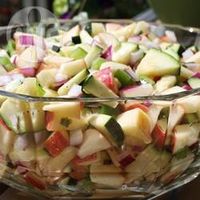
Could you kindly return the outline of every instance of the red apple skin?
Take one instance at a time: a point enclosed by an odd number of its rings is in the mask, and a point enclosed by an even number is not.
[[[156,125],[152,133],[152,137],[155,144],[158,149],[162,149],[164,146],[165,142],[166,134],[159,126],[159,125],[156,124]]]
[[[175,135],[173,135],[171,136],[171,140],[170,151],[173,152],[174,152],[176,142],[176,138]]]
[[[19,72],[25,76],[26,77],[34,77],[36,73],[36,69],[34,68],[19,68]]]
[[[124,158],[119,161],[119,162],[121,166],[121,168],[125,168],[135,160],[132,155],[128,154],[130,155],[128,155]]]
[[[42,180],[42,178],[37,175],[36,174],[32,172],[29,172],[24,175],[24,180],[29,184],[30,184],[35,187],[41,190],[45,190],[47,186],[44,180]]]
[[[95,73],[94,76],[101,82],[110,89],[114,92],[117,93],[117,86],[113,76],[111,68],[108,67],[108,68],[103,69]]]
[[[80,180],[84,179],[87,175],[88,174],[88,170],[86,166],[78,165],[72,162],[71,164],[72,170],[72,171],[69,175],[70,177],[75,179],[79,181]]]
[[[149,108],[148,110],[148,107],[140,103],[136,103],[134,102],[132,103],[128,103],[124,104],[124,112],[130,110],[137,108],[138,108],[144,111],[144,112],[148,112]]]
[[[48,151],[51,156],[55,157],[59,155],[68,145],[69,147],[69,142],[64,136],[61,132],[57,131],[53,132],[49,138],[45,141],[44,146],[47,151]]]
[[[53,86],[53,88],[57,89],[65,83],[68,81],[66,80],[60,80],[62,81],[55,82]]]
[[[6,129],[10,131],[12,130],[6,125],[6,124],[2,118],[0,118],[0,126],[2,126]]]
[[[73,164],[76,165],[84,165],[86,163],[90,162],[91,160],[91,162],[96,160],[97,158],[97,154],[95,153],[93,154],[92,154],[83,158],[81,158],[78,156],[75,157],[72,161]]]

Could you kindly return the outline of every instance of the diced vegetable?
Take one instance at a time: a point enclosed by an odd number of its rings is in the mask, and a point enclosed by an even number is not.
[[[179,62],[169,55],[165,53],[155,49],[150,49],[142,60],[137,67],[136,73],[139,75],[145,75],[149,77],[159,77],[165,75],[174,75],[178,74],[180,69],[180,65]]]

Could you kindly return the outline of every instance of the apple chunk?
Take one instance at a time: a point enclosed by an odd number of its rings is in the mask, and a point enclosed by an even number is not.
[[[198,142],[199,135],[200,131],[200,124],[198,123],[194,124],[186,124],[178,125],[175,127],[174,134],[172,139],[173,153],[175,153],[187,146],[189,147]]]
[[[84,139],[82,144],[78,152],[78,156],[81,158],[83,158],[97,152],[107,149],[111,147],[111,144],[105,138],[101,133],[94,129],[88,129],[84,134]]]
[[[62,174],[63,169],[64,169],[71,160],[76,156],[77,150],[75,147],[67,147],[57,156],[49,159],[46,167],[43,171],[44,174],[51,175]]]
[[[123,130],[125,135],[127,135],[144,140],[146,144],[151,142],[151,137],[150,133],[151,123],[149,116],[142,110],[138,108],[136,108],[131,110],[130,110],[123,113],[118,116],[117,121],[119,123]]]
[[[32,172],[29,172],[25,174],[24,177],[25,181],[35,187],[41,190],[45,190],[47,186],[45,182],[43,177],[41,177],[36,174]]]
[[[59,155],[69,144],[69,141],[67,137],[67,133],[66,132],[62,132],[56,131],[54,132],[53,132],[49,138],[45,141],[44,145],[47,150],[51,156],[55,157]]]
[[[66,102],[62,103],[55,103],[43,106],[43,110],[47,111],[46,114],[46,126],[47,130],[52,131],[56,131],[73,130],[77,129],[82,128],[85,126],[85,121],[82,119],[80,119],[80,114],[81,106],[79,102]]]
[[[6,156],[11,150],[13,146],[13,144],[15,140],[15,136],[14,132],[11,131],[6,125],[2,119],[0,119],[0,139],[1,137],[0,144],[0,153],[4,155],[2,156]]]
[[[117,188],[121,186],[124,183],[125,179],[120,173],[121,171],[121,169],[116,167],[113,165],[108,165],[93,164],[90,168],[90,177],[92,182],[95,183],[105,186],[113,188]]]
[[[167,128],[167,119],[161,119],[160,121],[159,119],[152,133],[153,140],[155,144],[156,147],[160,149],[162,149],[165,143],[166,132]]]

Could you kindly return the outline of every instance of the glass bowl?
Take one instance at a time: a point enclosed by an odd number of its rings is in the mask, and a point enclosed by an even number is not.
[[[0,151],[8,152],[6,157],[1,156],[0,169],[1,182],[19,190],[30,193],[38,198],[45,197],[55,199],[64,199],[79,198],[83,199],[92,198],[96,199],[125,197],[139,199],[152,199],[181,186],[195,179],[200,174],[200,154],[199,142],[197,142],[177,155],[171,155],[171,144],[165,148],[159,146],[162,138],[159,137],[148,145],[140,144],[139,140],[136,142],[131,140],[131,138],[126,138],[120,149],[112,147],[106,152],[102,151],[98,154],[94,154],[85,160],[81,159],[72,160],[75,156],[78,147],[68,147],[64,153],[58,160],[50,158],[48,154],[43,148],[43,143],[48,136],[48,131],[44,130],[38,130],[32,134],[15,135],[1,119],[0,124],[0,132],[2,139],[0,142]],[[168,95],[156,96],[124,97],[114,98],[92,98],[40,97],[30,96],[8,92],[0,90],[0,95],[1,99],[9,99],[11,103],[6,106],[5,112],[10,114],[16,122],[16,129],[22,126],[28,126],[26,120],[19,120],[32,116],[31,120],[38,120],[37,124],[45,120],[48,121],[46,114],[41,108],[45,105],[64,103],[71,104],[79,106],[79,110],[73,112],[79,112],[79,117],[83,118],[87,120],[89,115],[99,108],[103,104],[119,104],[122,110],[127,105],[144,105],[141,109],[145,110],[151,119],[152,123],[156,123],[158,116],[165,111],[169,110],[169,116],[168,123],[173,123],[180,120],[182,109],[183,107],[185,113],[192,113],[199,114],[200,108],[200,88]],[[35,31],[45,34],[55,34],[58,28],[67,29],[78,23],[84,25],[91,21],[61,21],[54,23],[44,24],[39,27],[36,24],[31,27],[22,26],[10,27],[0,31],[0,39],[2,47],[5,44],[7,36],[8,30],[11,35],[17,30],[21,29],[26,32]],[[173,30],[177,34],[178,40],[183,46],[189,46],[193,44],[199,46],[199,37],[200,33],[198,29],[173,26],[166,25],[167,28]],[[105,164],[109,165],[108,155],[117,166],[119,161],[115,159],[115,154],[119,154],[123,156],[130,150],[130,146],[135,160],[131,163],[136,163],[127,168],[114,168],[116,167],[99,168],[94,165],[92,169],[88,169],[87,162],[92,163]],[[94,179],[101,179],[102,184],[91,184],[88,177],[77,184],[73,179],[69,178],[69,174],[75,171],[74,176],[80,176],[83,170],[90,170],[90,176]],[[100,22],[115,22],[124,24],[128,24],[132,22],[131,20],[99,20],[94,20]],[[187,128],[200,130],[199,124],[191,123]],[[28,108],[35,108],[32,110],[26,109],[23,113],[16,110],[21,106]],[[131,161],[126,157],[121,164]],[[119,135],[116,139],[120,144],[122,140]],[[145,129],[145,121],[140,126]],[[64,120],[63,124],[69,123],[69,120]],[[116,130],[112,123],[110,129]],[[3,145],[5,140],[12,141]],[[10,157],[16,162],[10,162]],[[23,139],[29,142],[24,144]],[[70,162],[71,168],[67,167]],[[98,145],[98,142],[93,145]]]

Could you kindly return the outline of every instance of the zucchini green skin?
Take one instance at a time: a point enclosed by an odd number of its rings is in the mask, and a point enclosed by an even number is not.
[[[116,98],[118,97],[115,93],[108,88],[102,83],[96,79],[93,75],[91,75],[84,81],[83,86],[83,92],[88,93],[86,94],[91,94],[97,97],[101,98],[105,97]],[[108,105],[114,108],[117,107],[118,103],[117,101],[111,101],[107,102],[102,102],[103,104]]]
[[[110,118],[110,119],[105,125],[106,128],[115,142],[116,142],[117,146],[121,146],[123,144],[124,140],[124,135],[123,131],[121,127],[117,122],[116,124],[116,120],[114,118]]]
[[[123,145],[124,139],[124,133],[120,125],[112,116],[104,114],[95,114],[93,115],[92,115],[89,121],[89,122],[92,126],[103,134],[110,142],[113,146],[121,147],[119,146]]]

